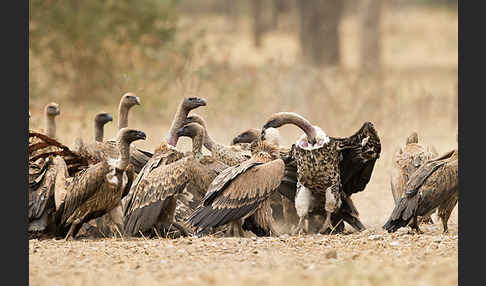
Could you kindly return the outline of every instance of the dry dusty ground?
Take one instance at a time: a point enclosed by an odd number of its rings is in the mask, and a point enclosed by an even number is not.
[[[318,235],[272,238],[190,238],[169,240],[161,239],[124,239],[115,238],[96,240],[84,240],[68,242],[51,240],[29,242],[30,285],[221,285],[231,283],[235,285],[254,285],[261,283],[268,285],[458,285],[457,225],[452,223],[450,235],[442,235],[438,225],[422,227],[426,233],[422,235],[409,234],[403,229],[394,234],[386,234],[379,230],[370,229],[363,232],[330,236]]]

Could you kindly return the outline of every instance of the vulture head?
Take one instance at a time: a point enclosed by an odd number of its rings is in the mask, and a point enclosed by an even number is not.
[[[95,122],[100,125],[103,125],[107,123],[112,121],[113,119],[113,117],[108,113],[98,113],[95,117]]]
[[[413,143],[417,144],[418,142],[418,136],[417,132],[413,132],[407,137],[406,144],[407,145]]]
[[[132,129],[127,128],[123,128],[118,131],[117,137],[117,141],[120,142],[130,143],[139,140],[144,140],[146,139],[146,135],[143,131]]]
[[[140,98],[133,93],[129,92],[123,95],[120,103],[124,106],[129,108],[135,105],[140,105]]]
[[[204,130],[203,128],[200,124],[193,122],[195,123],[190,123],[185,125],[177,130],[177,136],[181,137],[184,136],[188,137],[193,138],[197,136],[201,136],[204,134]]]
[[[202,98],[196,97],[188,97],[184,99],[183,104],[184,109],[189,111],[190,110],[197,108],[201,106],[205,106],[207,105],[206,101]]]
[[[233,145],[239,143],[251,143],[259,138],[260,135],[262,131],[259,129],[251,128],[241,133],[234,137],[231,143],[231,145]]]
[[[58,104],[53,102],[51,102],[45,106],[45,114],[50,117],[54,117],[60,115],[60,109]]]

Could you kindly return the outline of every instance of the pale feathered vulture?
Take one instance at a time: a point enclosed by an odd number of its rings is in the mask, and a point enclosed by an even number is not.
[[[404,192],[395,207],[390,217],[383,227],[389,232],[394,232],[400,228],[408,225],[417,232],[421,233],[419,226],[418,216],[427,216],[431,214],[438,208],[438,215],[442,221],[444,233],[448,232],[447,222],[453,209],[457,203],[458,199],[458,150],[453,150],[437,158],[427,161],[418,169],[413,173],[407,182]]]
[[[253,142],[251,147],[252,155],[250,159],[222,171],[212,182],[201,204],[188,220],[197,230],[197,235],[205,233],[208,228],[221,226],[230,223],[232,224],[233,235],[244,236],[242,223],[243,219],[248,228],[260,228],[262,232],[272,232],[276,235],[269,199],[272,193],[276,191],[284,174],[284,162],[279,157],[278,147],[265,141]],[[251,220],[244,220],[251,217]]]
[[[130,145],[133,141],[146,139],[145,133],[141,131],[126,128],[122,128],[118,133],[117,138],[117,144],[119,156],[116,160],[104,160],[87,168],[79,172],[73,177],[64,180],[65,185],[63,186],[56,184],[56,188],[65,188],[65,197],[61,199],[60,206],[57,214],[58,234],[65,235],[65,239],[75,238],[82,224],[110,212],[120,205],[123,195],[129,187],[129,176],[126,172],[134,172],[129,168],[130,150]],[[122,226],[122,222],[120,217],[113,217],[112,219]]]

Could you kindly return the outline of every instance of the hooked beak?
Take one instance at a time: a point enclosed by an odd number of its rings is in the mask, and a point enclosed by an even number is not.
[[[198,102],[199,106],[206,106],[207,105],[206,101],[202,98],[199,98]]]
[[[177,136],[180,137],[185,136],[185,127],[182,127],[178,129],[176,133]]]
[[[139,105],[141,104],[140,98],[137,96],[135,96],[136,103],[134,104]]]
[[[137,134],[137,139],[140,140],[145,140],[146,138],[146,134],[142,131],[138,131]]]

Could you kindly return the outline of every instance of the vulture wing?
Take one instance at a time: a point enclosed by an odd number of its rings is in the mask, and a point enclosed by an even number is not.
[[[68,147],[64,145],[56,140],[44,134],[29,130],[29,161],[34,162],[41,158],[45,159],[51,156],[61,156],[67,164],[69,175],[71,176],[83,169],[87,168],[90,163],[92,163],[92,158],[86,157],[73,151]]]
[[[349,196],[351,194],[363,191],[370,180],[376,161],[379,157],[381,152],[381,143],[377,133],[372,123],[370,122],[365,122],[361,128],[356,133],[349,137],[345,138],[331,138],[340,142],[338,147],[342,148],[342,159],[340,163],[341,182],[344,193]],[[373,153],[375,157],[366,160],[362,159],[371,155],[368,153]]]
[[[126,205],[124,222],[125,226],[125,232],[134,235],[141,231],[145,231],[149,229],[157,223],[160,214],[165,206],[165,200],[182,192],[188,182],[189,173],[186,169],[186,165],[195,157],[186,157],[167,165],[163,165],[154,169],[147,175],[139,180],[138,184],[131,187],[136,188],[130,201],[129,205]]]
[[[69,181],[66,187],[67,190],[64,202],[60,207],[60,211],[62,214],[61,219],[61,223],[66,223],[69,217],[74,213],[77,208],[96,193],[102,186],[105,181],[105,177],[112,169],[107,161],[102,161],[86,169],[81,171]]]
[[[267,163],[257,162],[253,160],[249,160],[225,170],[213,180],[205,197],[202,203],[188,220],[194,226],[203,230],[209,227],[216,227],[241,218],[257,210],[261,203],[270,197],[273,191],[276,191],[284,175],[284,162],[280,158]]]

